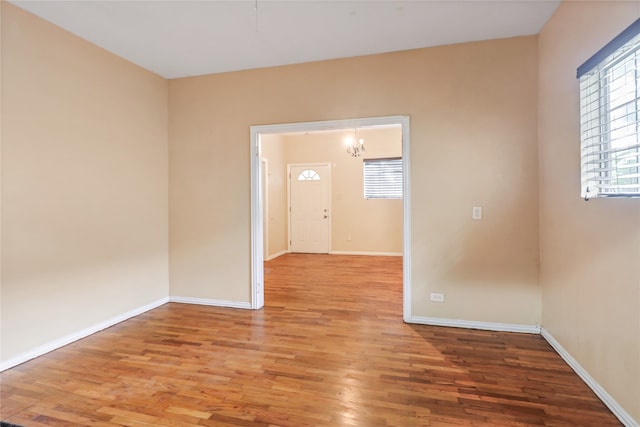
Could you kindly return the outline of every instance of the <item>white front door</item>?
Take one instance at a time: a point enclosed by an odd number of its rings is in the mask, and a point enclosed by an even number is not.
[[[307,165],[291,165],[289,169],[290,209],[290,252],[315,253],[329,253],[330,207],[330,187],[331,183],[330,170],[330,164],[309,164]]]

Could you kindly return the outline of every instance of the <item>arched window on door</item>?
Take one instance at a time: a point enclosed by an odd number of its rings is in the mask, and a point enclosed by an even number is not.
[[[300,181],[315,181],[320,180],[320,178],[319,174],[315,171],[311,169],[306,169],[301,172],[298,176],[297,180]]]

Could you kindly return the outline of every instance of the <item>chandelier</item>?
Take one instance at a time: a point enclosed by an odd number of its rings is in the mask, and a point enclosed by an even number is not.
[[[347,153],[353,157],[358,157],[362,155],[365,151],[364,142],[363,138],[358,138],[358,133],[357,129],[354,129],[354,136],[352,137],[350,136],[344,139],[347,145],[347,150],[346,148]]]

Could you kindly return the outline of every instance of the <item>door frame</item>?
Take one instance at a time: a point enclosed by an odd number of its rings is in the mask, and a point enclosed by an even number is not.
[[[261,188],[260,186],[261,196],[263,201],[262,205],[263,225],[263,256],[269,257],[270,250],[269,249],[269,220],[268,216],[269,206],[269,194],[268,190],[269,180],[269,175],[268,158],[261,158],[261,178],[265,179],[261,183]],[[265,213],[267,214],[267,218],[264,217]]]
[[[323,166],[327,166],[329,171],[328,202],[329,221],[328,222],[328,253],[331,253],[332,243],[331,235],[332,229],[331,225],[332,223],[332,208],[331,204],[332,196],[332,187],[331,174],[332,172],[331,163],[315,162],[310,163],[295,163],[287,164],[287,207],[288,205],[287,214],[287,239],[288,243],[287,248],[288,252],[291,252],[291,182],[292,178],[291,173],[291,167],[304,167]]]
[[[262,201],[261,190],[261,172],[262,157],[260,135],[329,130],[338,130],[389,125],[400,125],[402,129],[403,194],[403,317],[405,322],[409,322],[412,316],[411,311],[411,298],[412,294],[411,277],[411,217],[410,203],[411,199],[410,182],[410,117],[405,115],[307,122],[263,125],[250,126],[251,212],[251,309],[261,309],[264,304],[264,270]]]

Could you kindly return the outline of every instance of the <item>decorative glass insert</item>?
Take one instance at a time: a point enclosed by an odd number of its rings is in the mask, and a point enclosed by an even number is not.
[[[300,181],[315,181],[320,180],[320,178],[319,174],[315,171],[311,169],[306,169],[301,172],[298,176],[297,180]]]

